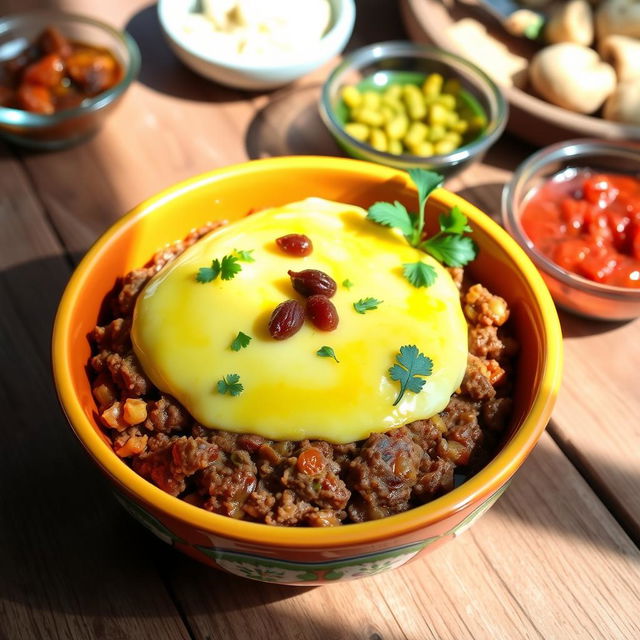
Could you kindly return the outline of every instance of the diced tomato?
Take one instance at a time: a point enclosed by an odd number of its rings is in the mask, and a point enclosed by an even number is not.
[[[585,277],[596,282],[604,282],[607,276],[612,273],[617,264],[616,256],[604,250],[599,250],[592,248],[578,266],[578,272]]]
[[[584,224],[585,216],[590,206],[586,201],[573,198],[565,198],[560,203],[561,215],[563,220],[567,225],[568,232],[578,233]]]
[[[610,177],[602,174],[596,174],[591,177],[586,179],[583,184],[582,189],[584,196],[586,200],[601,207],[605,207],[615,199],[619,191],[615,186],[611,184]]]
[[[521,218],[522,227],[536,248],[561,267],[589,279],[618,286],[640,288],[640,178],[630,175],[594,173],[587,169],[569,171],[557,175],[528,194]]]
[[[631,242],[631,254],[635,259],[640,260],[640,223],[634,223],[630,234]]]
[[[557,243],[551,257],[555,263],[566,270],[575,272],[578,266],[588,254],[590,250],[589,245],[582,239],[569,239],[567,238]]]
[[[24,70],[22,81],[27,84],[34,84],[41,85],[45,87],[52,88],[59,84],[62,79],[64,71],[64,65],[60,56],[56,54],[50,54],[30,65]]]

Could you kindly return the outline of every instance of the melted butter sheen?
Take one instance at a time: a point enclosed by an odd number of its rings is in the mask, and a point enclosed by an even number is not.
[[[276,440],[314,438],[342,444],[441,412],[462,380],[467,361],[467,326],[460,307],[458,291],[446,270],[436,261],[408,245],[400,233],[365,220],[366,211],[358,207],[313,198],[254,214],[213,232],[192,246],[151,280],[141,294],[136,305],[132,333],[134,349],[147,375],[157,387],[177,398],[203,426],[236,432],[257,434]],[[320,269],[335,279],[339,289],[332,299],[341,319],[337,330],[323,333],[306,320],[299,333],[281,342],[270,338],[267,327],[270,314],[278,304],[289,298],[302,299],[292,288],[287,270]],[[419,394],[407,391],[398,406],[392,406],[401,385],[387,376],[402,345],[413,345],[433,360],[433,372]],[[242,262],[242,271],[230,281],[196,282],[198,269],[236,250],[253,250],[254,262]],[[439,275],[430,288],[415,288],[402,276],[402,264],[420,260],[432,264]],[[302,259],[285,254],[275,244],[276,238],[289,233],[304,233],[312,239],[314,251]],[[234,397],[217,393],[217,381],[232,373],[238,374],[245,391]],[[359,315],[352,304],[368,296],[384,301],[375,309]],[[240,330],[253,338],[248,347],[234,353],[229,346]],[[323,345],[332,346],[339,361],[315,354]],[[346,278],[354,284],[349,290],[341,285]]]

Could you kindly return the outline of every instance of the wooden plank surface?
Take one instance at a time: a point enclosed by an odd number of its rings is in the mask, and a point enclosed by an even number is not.
[[[143,199],[180,180],[217,167],[252,158],[290,154],[341,154],[319,120],[316,108],[321,82],[331,64],[289,87],[263,94],[232,91],[203,81],[180,65],[161,39],[153,6],[139,0],[91,3],[86,0],[4,0],[8,9],[52,5],[92,14],[129,29],[142,47],[142,75],[103,129],[86,144],[56,153],[0,152],[0,397],[7,408],[0,426],[9,455],[0,472],[0,638],[250,638],[395,640],[433,638],[640,638],[637,619],[640,552],[614,518],[634,537],[640,520],[640,435],[638,421],[640,402],[633,375],[640,362],[637,322],[609,326],[562,315],[566,353],[565,381],[549,436],[545,436],[498,505],[456,541],[401,569],[366,580],[307,589],[263,585],[213,571],[162,546],[121,511],[65,425],[50,382],[48,344],[52,317],[70,266],[111,222]],[[480,163],[447,184],[489,213],[497,216],[502,185],[531,148],[507,136]],[[361,0],[351,48],[367,42],[404,37],[396,4],[382,0]]]
[[[72,435],[58,406],[50,374],[49,343],[52,321],[59,298],[71,269],[19,164],[5,147],[0,147],[0,383],[2,459],[0,472],[0,638],[27,640],[59,638],[127,638],[188,637],[185,627],[155,567],[142,531],[114,503],[111,492]]]

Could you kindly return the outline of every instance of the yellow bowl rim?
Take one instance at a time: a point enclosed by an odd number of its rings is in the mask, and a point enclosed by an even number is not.
[[[73,392],[72,378],[65,362],[75,301],[81,292],[92,265],[111,238],[169,200],[209,183],[240,174],[250,177],[252,173],[268,169],[304,168],[311,171],[336,170],[352,172],[383,181],[404,176],[408,188],[415,190],[405,172],[355,159],[318,156],[286,156],[249,161],[213,170],[183,181],[144,201],[118,220],[92,245],[74,271],[63,293],[55,319],[52,340],[52,364],[54,380],[60,403],[72,428],[84,446],[104,471],[144,503],[200,531],[260,546],[307,549],[350,546],[391,539],[415,531],[451,516],[475,502],[494,493],[513,475],[535,445],[546,426],[560,385],[562,370],[562,335],[556,310],[547,288],[536,268],[517,243],[497,224],[473,205],[445,189],[438,189],[431,198],[449,207],[459,206],[471,221],[499,244],[525,276],[540,307],[547,345],[539,387],[531,409],[518,431],[489,464],[459,487],[429,503],[383,519],[329,528],[279,527],[237,520],[196,507],[168,494],[144,479],[118,458],[96,432],[94,423],[88,419]]]

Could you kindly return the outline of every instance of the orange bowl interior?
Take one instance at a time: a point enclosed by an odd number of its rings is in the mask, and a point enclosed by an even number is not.
[[[352,203],[366,208],[378,200],[402,202],[410,211],[417,208],[417,193],[406,173],[380,166],[344,158],[298,157],[254,161],[214,171],[184,182],[141,204],[111,227],[90,249],[74,273],[64,293],[56,319],[52,344],[54,375],[61,404],[77,436],[106,474],[142,501],[201,530],[214,532],[240,540],[262,540],[265,544],[309,547],[324,547],[384,539],[424,527],[491,495],[515,472],[535,444],[547,424],[560,382],[562,358],[561,335],[556,310],[540,275],[521,249],[502,229],[472,205],[442,188],[430,197],[426,215],[432,224],[437,224],[437,214],[457,204],[471,221],[480,252],[471,269],[473,277],[508,300],[522,350],[519,361],[515,420],[507,442],[488,466],[454,491],[426,505],[382,520],[327,529],[290,529],[240,521],[204,511],[170,496],[141,478],[114,454],[98,426],[86,367],[91,352],[87,336],[97,322],[102,301],[118,277],[143,264],[163,245],[185,236],[189,230],[213,219],[237,220],[253,208],[273,206],[313,196]]]

